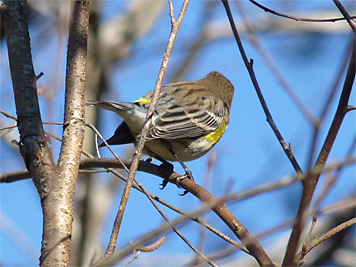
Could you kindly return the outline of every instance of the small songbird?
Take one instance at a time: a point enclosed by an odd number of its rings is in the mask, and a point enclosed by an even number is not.
[[[143,153],[147,154],[165,163],[166,161],[179,161],[187,173],[188,170],[183,162],[194,160],[206,154],[220,139],[224,133],[229,123],[231,106],[234,93],[234,88],[230,81],[224,76],[218,72],[211,72],[203,78],[196,81],[188,82],[178,82],[169,84],[162,86],[159,99],[152,120],[147,136]],[[109,110],[113,111],[123,118],[123,121],[116,130],[114,134],[107,142],[110,145],[117,145],[138,142],[140,135],[151,100],[154,91],[150,91],[137,101],[131,102],[117,102],[95,101],[88,102],[87,105]],[[105,146],[102,143],[100,147]]]

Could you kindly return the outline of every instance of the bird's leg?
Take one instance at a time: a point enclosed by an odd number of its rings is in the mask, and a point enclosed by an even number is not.
[[[163,190],[169,182],[169,178],[173,172],[174,167],[172,164],[160,157],[150,151],[150,153],[153,157],[162,162],[158,169],[158,172],[161,177],[166,177],[160,185],[160,189]],[[181,165],[185,171],[185,175],[180,176],[177,180],[176,185],[180,188],[179,184],[183,179],[187,178],[193,181],[194,181],[194,179],[192,173],[184,163],[183,163],[172,149],[168,149],[171,153],[177,160]],[[182,196],[186,195],[189,191],[184,191],[183,194],[179,194]]]
[[[194,179],[192,173],[184,163],[184,162],[180,160],[180,159],[172,149],[170,149],[170,151],[172,154],[181,165],[183,168],[186,174],[180,177],[179,179],[182,180],[186,178],[190,179],[190,180],[194,181]]]
[[[177,186],[180,187],[179,184],[182,180],[187,178],[193,181],[194,181],[194,179],[192,173],[184,163],[180,159],[172,149],[168,149],[181,165],[183,168],[185,172],[185,175],[183,175],[178,178],[177,179]],[[181,193],[180,195],[183,196],[185,195],[189,192],[185,190],[182,195]]]

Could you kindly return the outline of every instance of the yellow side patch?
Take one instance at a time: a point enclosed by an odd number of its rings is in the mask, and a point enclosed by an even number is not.
[[[133,102],[136,102],[146,104],[151,104],[151,100],[146,98],[141,98]]]
[[[226,121],[214,132],[210,133],[205,136],[206,139],[208,139],[211,145],[215,145],[220,139],[224,133],[227,127],[227,125]]]

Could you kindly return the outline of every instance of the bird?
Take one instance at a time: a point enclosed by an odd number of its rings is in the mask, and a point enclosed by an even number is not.
[[[168,161],[178,161],[184,169],[187,177],[193,179],[192,174],[184,163],[200,158],[213,148],[220,139],[229,125],[231,108],[234,92],[234,85],[222,74],[214,70],[200,80],[170,83],[161,87],[160,96],[149,127],[143,153],[159,160],[164,164],[169,164],[173,167]],[[134,102],[90,101],[85,105],[113,111],[118,115],[123,118],[123,122],[118,126],[113,136],[106,141],[110,145],[118,145],[132,143],[137,144],[140,138],[140,134],[145,122],[146,115],[150,105],[153,94],[153,90]],[[99,147],[106,146],[103,142]],[[167,183],[163,183],[164,188]]]

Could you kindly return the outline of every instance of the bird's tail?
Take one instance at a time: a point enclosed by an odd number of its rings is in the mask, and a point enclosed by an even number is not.
[[[122,111],[128,111],[134,108],[132,103],[122,102],[103,101],[88,101],[86,104],[86,106],[90,106],[105,109],[110,110],[116,112],[116,113]]]

